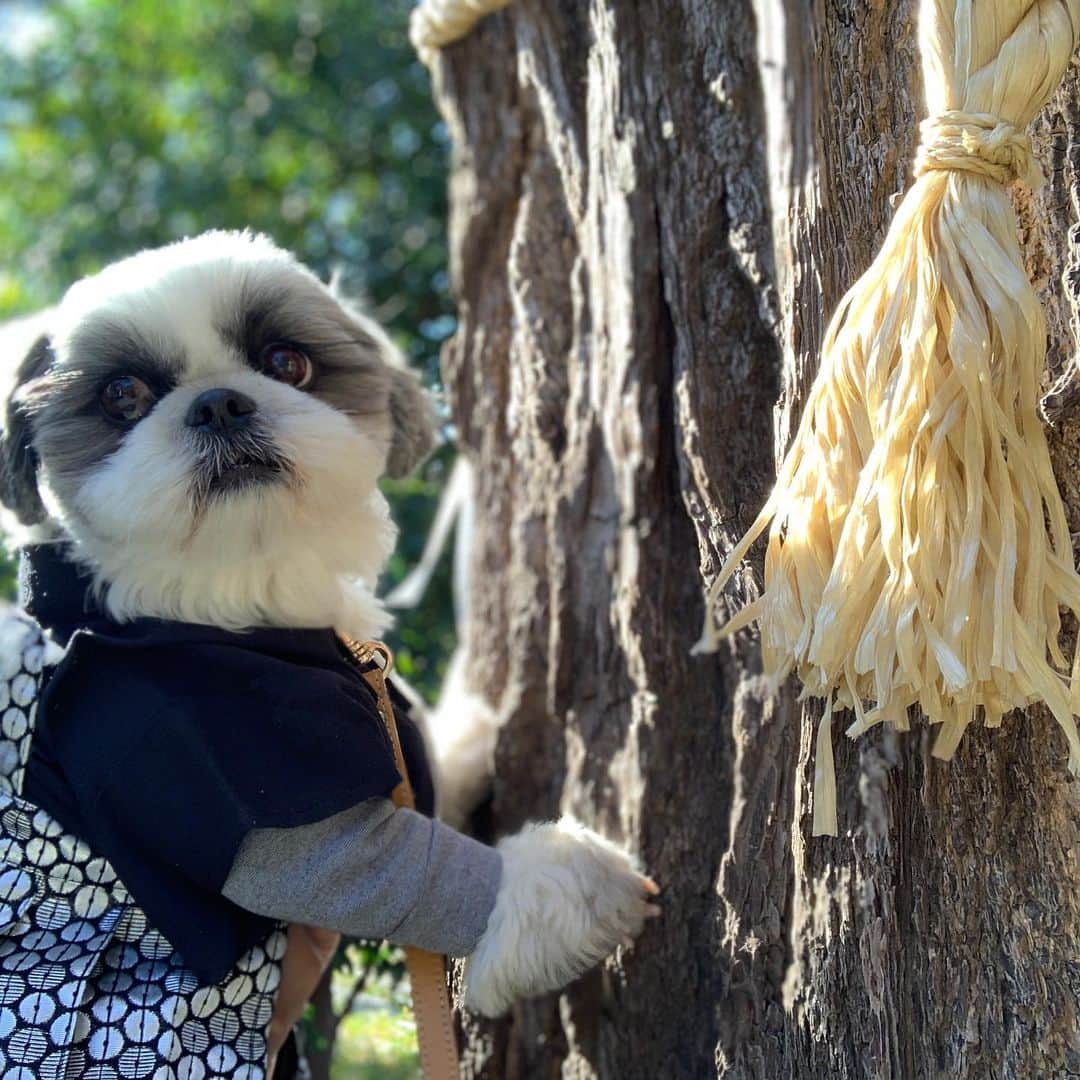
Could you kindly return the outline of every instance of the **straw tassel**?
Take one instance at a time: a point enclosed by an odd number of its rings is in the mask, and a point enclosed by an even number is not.
[[[837,835],[837,817],[835,771],[832,746],[831,727],[833,709],[831,699],[826,699],[824,713],[819,721],[815,749],[815,775],[813,799],[813,835]]]
[[[1024,270],[1007,184],[1017,180],[1036,187],[1042,179],[1023,130],[1060,82],[1076,43],[1080,0],[994,0],[981,4],[922,0],[919,25],[930,119],[924,122],[913,184],[899,207],[878,257],[842,301],[827,331],[817,379],[769,500],[751,529],[728,557],[709,593],[706,626],[697,651],[713,651],[721,639],[749,620],[745,612],[721,629],[714,622],[719,595],[751,545],[771,524],[763,594],[748,615],[760,623],[765,671],[778,680],[794,669],[808,694],[826,699],[826,718],[819,727],[814,831],[836,832],[829,729],[833,705],[857,712],[847,734],[855,736],[882,721],[906,729],[908,708],[915,704],[940,730],[932,753],[950,759],[967,725],[977,718],[994,727],[1009,710],[1045,701],[1067,739],[1070,770],[1080,774],[1080,741],[1074,719],[1080,688],[1059,643],[1061,607],[1080,615],[1080,590],[1066,521],[1038,412],[1039,381],[1045,357],[1046,320]]]

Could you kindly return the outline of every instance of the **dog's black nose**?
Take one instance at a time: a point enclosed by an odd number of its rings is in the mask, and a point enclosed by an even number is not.
[[[185,421],[188,427],[225,434],[245,426],[257,409],[256,402],[246,395],[236,390],[224,388],[214,388],[201,393],[192,403],[186,415]]]

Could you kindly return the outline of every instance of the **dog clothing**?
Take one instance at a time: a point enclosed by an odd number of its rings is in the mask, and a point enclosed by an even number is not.
[[[361,671],[330,629],[229,631],[148,618],[119,625],[94,604],[87,579],[50,544],[24,552],[21,587],[26,614],[12,612],[0,622],[0,1077],[46,1079],[82,1076],[257,1080],[265,1075],[266,1035],[285,948],[285,922],[296,921],[461,955],[471,951],[485,928],[501,875],[499,854],[415,812],[394,809],[387,798],[399,779],[387,733]],[[434,794],[420,734],[394,690],[399,732],[420,809],[430,815]]]

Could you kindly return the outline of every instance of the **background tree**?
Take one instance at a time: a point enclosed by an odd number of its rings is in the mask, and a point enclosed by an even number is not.
[[[906,186],[920,104],[913,4],[596,0],[588,5],[520,0],[436,60],[436,94],[458,149],[451,190],[451,265],[461,324],[443,357],[444,377],[463,445],[475,467],[478,513],[467,643],[471,685],[501,716],[492,819],[498,832],[565,810],[635,845],[665,888],[665,916],[632,951],[559,996],[522,1005],[501,1025],[466,1022],[468,1075],[492,1077],[1064,1076],[1080,1074],[1078,785],[1067,780],[1065,744],[1041,710],[996,732],[972,727],[952,764],[931,760],[925,724],[904,735],[882,730],[837,748],[840,837],[810,839],[812,721],[788,687],[775,697],[762,682],[755,642],[745,633],[714,657],[690,659],[702,618],[702,589],[762,503],[814,372],[826,317],[881,243],[893,195]],[[1074,263],[1080,188],[1080,76],[1074,70],[1033,133],[1052,182],[1038,198],[1017,195],[1030,267],[1051,310],[1051,381],[1072,367],[1078,296],[1060,283]],[[1080,441],[1068,391],[1057,388],[1054,440],[1056,470],[1074,522],[1080,511]],[[759,574],[740,577],[732,604],[755,596]]]

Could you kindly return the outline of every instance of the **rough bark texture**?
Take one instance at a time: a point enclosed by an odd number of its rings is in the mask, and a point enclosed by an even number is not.
[[[444,359],[444,374],[462,444],[476,467],[478,514],[468,645],[471,683],[502,717],[493,817],[500,833],[565,810],[634,847],[665,887],[665,916],[632,951],[558,996],[524,1005],[496,1026],[466,1020],[466,1075],[481,1077],[871,1077],[1079,1075],[1077,787],[1065,778],[1065,745],[1042,713],[1011,718],[999,732],[970,731],[951,766],[931,760],[924,728],[837,747],[841,837],[809,838],[810,716],[802,716],[791,689],[767,694],[750,634],[713,657],[690,659],[702,615],[702,588],[762,502],[813,373],[827,313],[872,257],[906,177],[920,105],[912,6],[878,1],[520,0],[439,59],[436,91],[456,144],[451,243],[461,326]],[[1032,270],[1049,296],[1054,376],[1071,367],[1080,305],[1060,288],[1063,271],[1080,260],[1074,225],[1080,203],[1080,79],[1072,75],[1035,132],[1051,181],[1043,195],[1020,205]],[[1080,424],[1067,375],[1054,392],[1056,466],[1074,520],[1080,522]],[[732,605],[753,595],[758,573],[749,568],[732,591]]]

